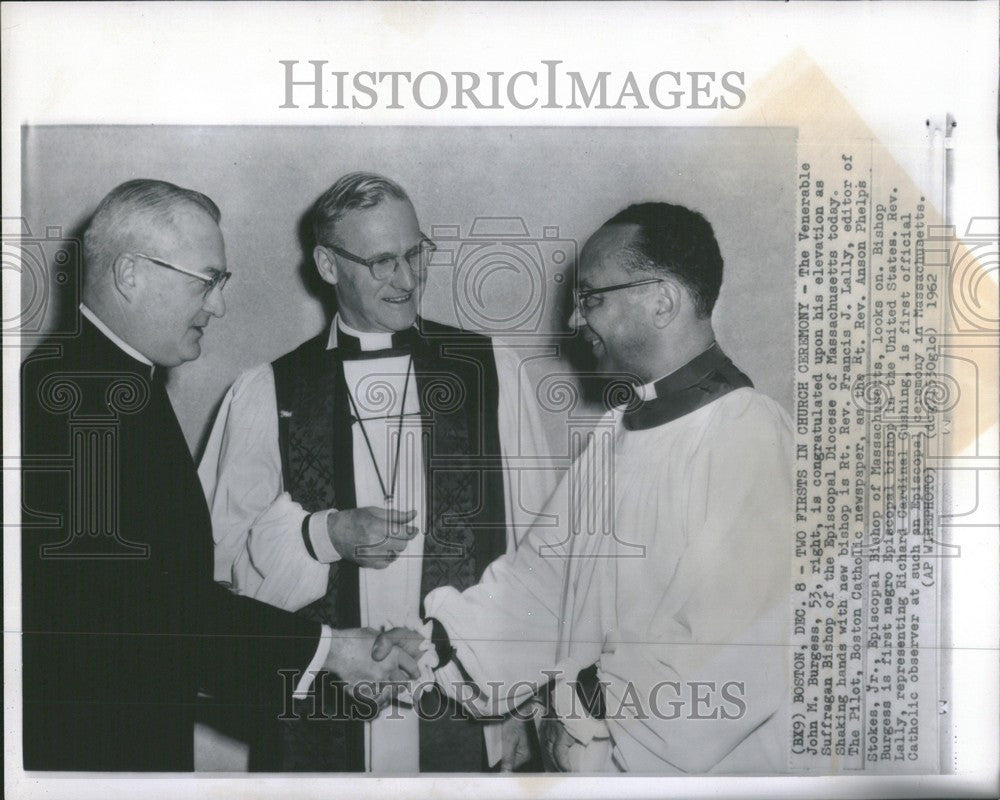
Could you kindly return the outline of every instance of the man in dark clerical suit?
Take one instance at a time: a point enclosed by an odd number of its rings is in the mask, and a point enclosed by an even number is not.
[[[192,460],[164,387],[164,369],[198,357],[206,324],[226,311],[222,291],[228,275],[218,207],[205,195],[160,181],[134,180],[117,187],[100,203],[84,237],[84,283],[79,335],[67,341],[47,340],[26,360],[22,372],[22,451],[25,459],[22,551],[24,768],[30,770],[184,771],[193,769],[193,721],[197,691],[203,689],[229,702],[251,704],[269,714],[280,715],[286,671],[295,675],[297,692],[308,691],[317,672],[328,671],[352,690],[361,682],[415,678],[416,662],[400,650],[385,664],[369,658],[375,631],[333,629],[227,591],[213,580],[213,544],[210,517]]]

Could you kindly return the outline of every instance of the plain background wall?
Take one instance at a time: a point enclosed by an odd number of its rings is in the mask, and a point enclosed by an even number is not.
[[[174,370],[169,390],[190,445],[198,448],[221,396],[241,370],[284,353],[325,327],[326,308],[301,244],[301,222],[311,203],[343,172],[362,169],[380,172],[400,182],[411,195],[424,232],[457,225],[457,237],[467,237],[477,217],[522,218],[529,234],[520,250],[509,239],[497,241],[458,268],[438,267],[429,278],[421,312],[429,318],[473,327],[478,317],[457,318],[454,284],[458,275],[460,303],[481,302],[487,315],[508,318],[540,296],[541,320],[525,319],[526,328],[537,323],[542,337],[565,330],[569,266],[546,259],[558,249],[571,254],[605,219],[632,202],[663,199],[701,211],[713,225],[725,260],[725,279],[714,317],[720,345],[763,391],[791,408],[793,341],[795,130],[767,128],[240,127],[60,126],[24,128],[22,215],[37,239],[54,226],[77,233],[100,199],[118,183],[137,177],[159,178],[207,193],[220,205],[232,280],[226,290],[227,316],[209,325],[201,358]],[[58,288],[45,311],[49,322],[67,310],[66,291]],[[546,230],[564,245],[540,244]],[[544,267],[530,268],[538,252],[546,255]],[[543,370],[566,367],[551,359]],[[478,287],[481,298],[461,300]]]

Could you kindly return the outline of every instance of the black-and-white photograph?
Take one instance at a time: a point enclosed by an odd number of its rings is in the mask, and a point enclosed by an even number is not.
[[[158,771],[204,769],[413,774],[558,769],[652,773],[779,773],[784,771],[791,536],[792,229],[795,133],[792,129],[225,128],[49,127],[25,129],[24,217],[56,270],[23,285],[44,337],[23,366],[24,453],[41,467],[25,474],[25,506],[38,519],[23,532],[25,765],[27,769]]]

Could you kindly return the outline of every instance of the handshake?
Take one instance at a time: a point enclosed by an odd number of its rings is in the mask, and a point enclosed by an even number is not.
[[[345,685],[352,695],[375,701],[381,710],[391,699],[405,692],[412,691],[413,684],[421,675],[421,659],[425,658],[430,645],[421,633],[405,626],[379,632],[371,628],[335,630],[325,665],[327,671],[336,675]]]
[[[335,630],[324,668],[328,672],[336,675],[354,696],[375,700],[381,709],[394,697],[412,690],[414,681],[420,678],[423,671],[427,678],[433,665],[433,652],[428,656],[429,644],[421,633],[406,627],[397,627],[390,630],[377,631],[371,628]],[[395,561],[418,532],[412,523],[416,515],[414,510],[401,511],[371,506],[337,511],[326,515],[327,535],[340,557],[366,568],[383,569]]]

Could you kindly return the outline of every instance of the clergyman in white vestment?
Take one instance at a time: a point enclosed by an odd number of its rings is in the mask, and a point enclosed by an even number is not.
[[[704,773],[768,774],[784,770],[787,723],[790,560],[792,541],[792,433],[787,414],[733,365],[716,343],[710,316],[721,285],[723,260],[710,225],[700,214],[667,203],[643,203],[620,212],[594,234],[582,250],[573,323],[593,346],[600,370],[633,373],[637,387],[634,402],[609,411],[545,509],[560,522],[532,527],[515,551],[492,563],[480,584],[463,592],[441,587],[425,598],[425,613],[434,620],[439,682],[447,688],[466,678],[481,692],[473,704],[484,713],[502,713],[529,701],[537,687],[547,685],[555,718],[542,724],[543,749],[552,769],[663,774]],[[577,675],[596,669],[596,694],[584,692]],[[396,629],[379,637],[385,642],[421,638]]]
[[[289,355],[243,373],[224,398],[199,469],[214,521],[216,578],[238,592],[289,610],[313,610],[318,618],[341,624],[345,606],[356,605],[356,625],[374,627],[419,623],[422,596],[433,586],[471,586],[495,557],[512,550],[556,485],[553,470],[535,470],[529,482],[507,472],[507,454],[548,452],[531,388],[518,378],[517,356],[487,339],[417,318],[431,242],[420,232],[410,200],[397,184],[375,175],[354,172],[335,183],[314,206],[315,260],[321,277],[336,287],[339,311],[328,330]],[[352,761],[351,742],[330,738],[346,725],[326,729],[305,719],[285,733],[284,755],[272,769],[345,770],[416,773],[426,761],[420,747],[420,721],[414,707],[395,705],[364,725],[364,743]],[[435,456],[451,445],[461,456],[481,445],[505,468],[451,477],[440,469],[434,508],[428,508],[424,448],[431,441]],[[425,559],[428,524],[448,536],[446,517],[469,516],[463,504],[490,508],[493,522],[462,531],[466,558],[437,557]],[[485,727],[488,762],[500,759],[499,727],[476,723],[472,732],[441,739],[435,769],[446,769],[453,753],[458,770],[482,769],[479,756],[459,762],[460,746],[480,748]]]

